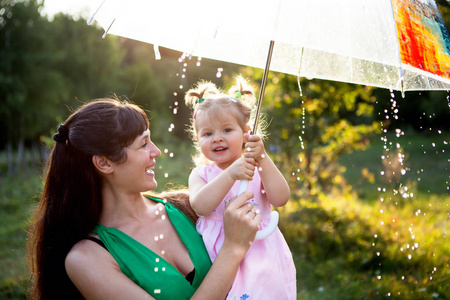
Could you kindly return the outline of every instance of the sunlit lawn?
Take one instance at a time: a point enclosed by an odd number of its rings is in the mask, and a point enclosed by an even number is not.
[[[281,211],[280,226],[292,250],[297,269],[299,299],[450,299],[450,242],[448,238],[450,196],[449,191],[449,155],[444,150],[450,151],[445,141],[449,141],[449,135],[424,136],[406,134],[398,140],[406,155],[405,166],[410,169],[401,179],[403,187],[409,186],[408,197],[402,197],[398,184],[386,183],[380,173],[383,169],[381,155],[386,154],[383,141],[376,139],[367,151],[354,153],[342,158],[341,163],[347,167],[346,179],[354,185],[354,191],[345,195],[331,195],[316,201],[301,200],[293,201]],[[28,171],[13,179],[1,174],[0,181],[0,284],[0,299],[23,299],[27,276],[24,252],[28,216],[40,187],[40,176],[38,171]],[[172,186],[170,182],[186,186],[191,164],[189,157],[190,145],[173,145],[161,149],[164,154],[157,160],[160,167],[156,171],[160,191]],[[376,181],[371,183],[362,179],[361,172],[365,167]],[[387,141],[396,141],[395,137],[390,136]],[[0,155],[0,165],[5,164]]]

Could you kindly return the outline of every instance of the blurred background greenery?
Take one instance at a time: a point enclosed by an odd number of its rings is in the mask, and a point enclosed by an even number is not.
[[[450,100],[447,92],[408,92],[405,97],[387,90],[320,80],[301,79],[303,97],[299,92],[296,77],[270,71],[263,107],[268,126],[267,150],[288,180],[292,193],[290,203],[281,209],[280,227],[292,249],[297,269],[299,299],[450,299],[450,242],[448,236],[450,216],[450,148]],[[103,30],[96,26],[87,26],[85,18],[59,14],[50,18],[41,14],[42,2],[34,0],[0,0],[0,299],[24,299],[28,278],[25,253],[26,233],[30,214],[37,202],[42,184],[42,169],[53,142],[51,138],[57,127],[74,109],[90,99],[115,95],[140,105],[147,111],[151,121],[152,138],[163,152],[156,171],[159,191],[187,185],[193,148],[185,130],[191,116],[183,101],[184,93],[199,79],[211,80],[221,86],[230,86],[238,73],[259,85],[262,77],[262,70],[183,55],[167,49],[161,49],[162,60],[155,60],[153,46],[113,36],[102,39]],[[448,29],[450,24],[450,5],[444,0],[437,2]]]

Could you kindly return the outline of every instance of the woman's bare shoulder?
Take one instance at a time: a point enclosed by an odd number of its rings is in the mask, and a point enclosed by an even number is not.
[[[65,264],[67,273],[72,281],[86,299],[109,299],[113,300],[118,299],[154,299],[144,290],[122,273],[118,264],[107,250],[93,241],[89,240],[82,240],[73,246],[66,257]]]
[[[65,261],[66,272],[70,275],[71,272],[84,271],[83,274],[87,269],[91,269],[96,267],[103,266],[109,264],[117,264],[116,262],[106,249],[101,246],[93,241],[85,239],[83,239],[73,246],[67,255]]]

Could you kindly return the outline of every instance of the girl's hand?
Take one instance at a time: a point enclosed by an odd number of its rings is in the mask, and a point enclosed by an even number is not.
[[[266,155],[264,144],[261,138],[257,135],[250,135],[246,133],[245,135],[244,133],[244,139],[247,140],[245,147],[244,157],[253,159],[257,162],[261,161]]]
[[[241,157],[231,164],[226,170],[226,171],[233,180],[246,180],[251,181],[254,175],[255,169],[255,164],[256,164],[254,159],[250,157]]]

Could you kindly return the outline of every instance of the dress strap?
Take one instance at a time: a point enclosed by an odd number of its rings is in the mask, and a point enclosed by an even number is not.
[[[103,242],[99,239],[95,237],[89,236],[84,239],[90,240],[96,243],[101,246],[108,251],[108,250]]]

